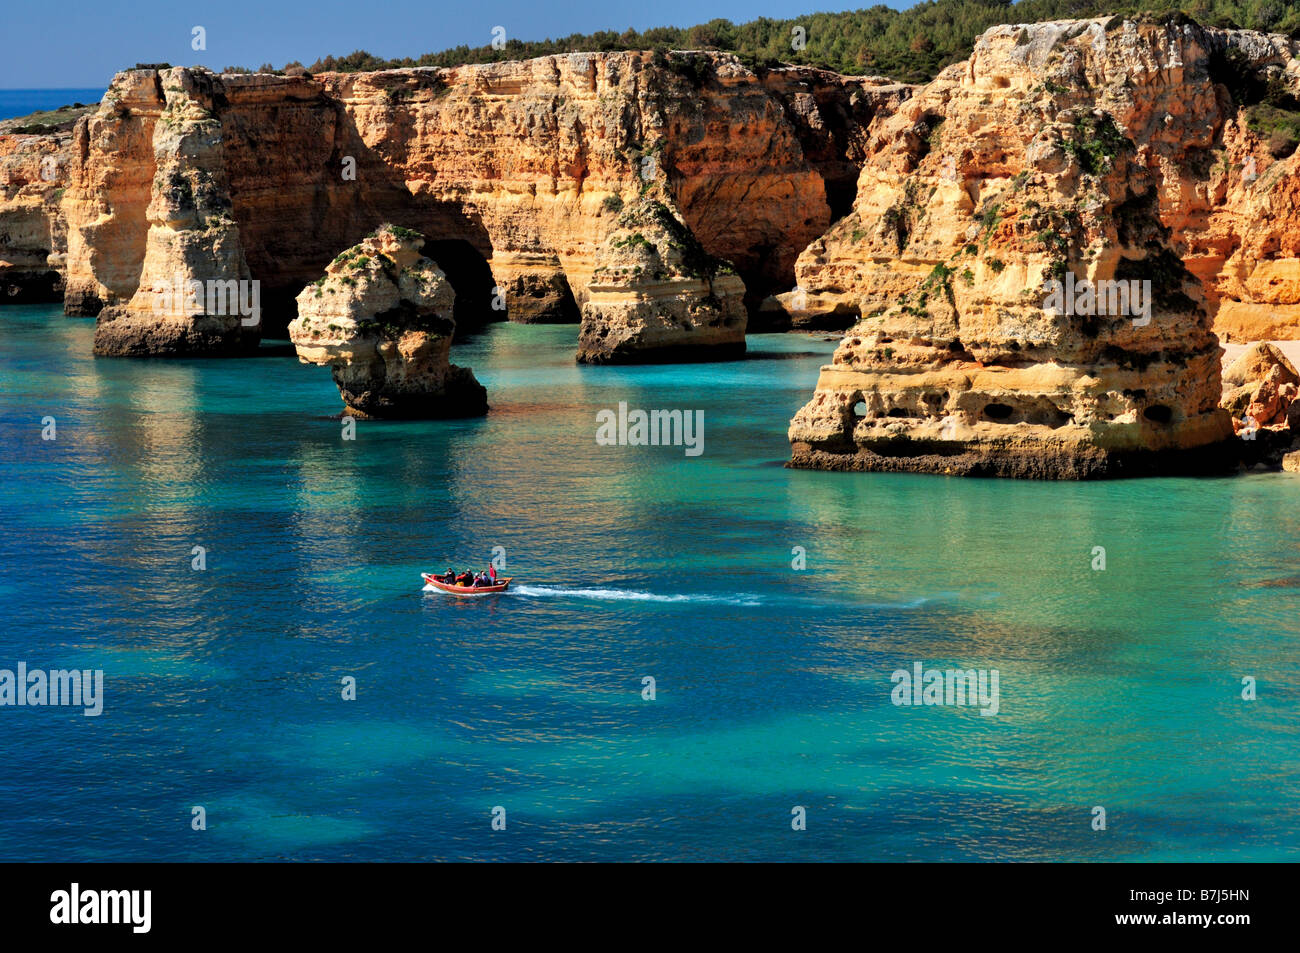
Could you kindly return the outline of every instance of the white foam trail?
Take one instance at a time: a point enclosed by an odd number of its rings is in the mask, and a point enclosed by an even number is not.
[[[676,594],[669,595],[618,589],[572,589],[522,585],[507,590],[520,595],[538,597],[565,597],[621,601],[625,600],[670,603],[709,603],[748,606],[759,606],[762,600],[759,596],[747,594],[737,594],[733,596]]]

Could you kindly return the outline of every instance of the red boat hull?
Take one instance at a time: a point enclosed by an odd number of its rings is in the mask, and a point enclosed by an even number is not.
[[[449,584],[436,580],[432,574],[423,573],[422,576],[426,583],[443,592],[462,597],[474,597],[502,592],[506,591],[513,577],[504,577],[496,585],[471,587]]]

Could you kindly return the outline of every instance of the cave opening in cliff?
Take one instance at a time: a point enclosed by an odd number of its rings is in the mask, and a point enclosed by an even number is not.
[[[486,258],[472,243],[462,239],[436,239],[426,241],[421,253],[434,261],[445,274],[455,293],[453,313],[458,336],[478,329],[490,322],[507,318],[508,301],[505,307],[493,307],[498,302],[498,287]]]
[[[1005,421],[1009,419],[1013,412],[1013,408],[1008,405],[1000,403],[991,403],[986,405],[983,412],[987,418],[996,421]]]

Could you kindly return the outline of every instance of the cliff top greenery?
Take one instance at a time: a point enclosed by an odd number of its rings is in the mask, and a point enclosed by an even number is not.
[[[0,121],[0,135],[9,134],[48,134],[61,131],[70,131],[79,117],[96,109],[98,104],[88,105],[78,102],[71,105],[62,106],[56,109],[38,111],[25,116]]]
[[[1018,0],[929,0],[901,12],[884,6],[838,13],[816,13],[789,20],[762,18],[738,25],[722,18],[685,28],[663,27],[645,30],[605,31],[537,41],[507,40],[502,48],[460,46],[414,58],[384,60],[360,49],[343,57],[326,56],[307,67],[311,72],[332,71],[349,72],[412,67],[442,67],[522,59],[559,53],[629,50],[708,49],[733,52],[752,65],[796,64],[825,67],[846,74],[877,74],[912,83],[931,79],[944,67],[969,57],[975,38],[987,28],[1004,23],[1021,23],[1111,15],[1164,14],[1182,12],[1204,25],[1300,35],[1300,5],[1288,0]],[[790,46],[794,27],[806,30],[803,50]],[[285,69],[302,67],[294,62]]]

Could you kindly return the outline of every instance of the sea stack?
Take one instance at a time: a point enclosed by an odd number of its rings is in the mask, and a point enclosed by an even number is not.
[[[421,254],[425,236],[408,229],[387,225],[335,258],[322,277],[302,291],[297,299],[298,318],[289,325],[289,333],[301,362],[330,366],[348,415],[366,418],[445,418],[481,416],[487,412],[486,392],[470,370],[448,363],[455,324],[452,316],[456,293],[435,262]]]
[[[212,74],[184,69],[165,69],[157,73],[165,103],[151,129],[155,173],[146,213],[147,225],[139,283],[127,303],[110,305],[99,312],[93,351],[102,356],[226,355],[256,349],[261,331],[260,288],[251,278],[235,221],[225,165],[222,128],[214,113],[216,91]],[[129,109],[114,101],[112,88],[100,112]]]
[[[744,305],[745,286],[730,264],[708,254],[682,220],[665,188],[655,185],[624,210],[597,252],[597,263],[582,310],[578,360],[585,363],[646,363],[724,360],[744,355],[747,314]]]
[[[1214,50],[1226,56],[1239,36],[1119,18],[995,27],[979,38],[970,61],[948,68],[880,125],[860,177],[854,210],[803,253],[796,268],[800,286],[828,303],[852,302],[862,315],[820,375],[815,395],[790,423],[791,466],[1067,479],[1226,469],[1235,464],[1230,416],[1220,408],[1219,347],[1202,282],[1183,264],[1174,232],[1161,216],[1185,187],[1165,169],[1192,166],[1196,149],[1208,155],[1229,112],[1206,77]]]

